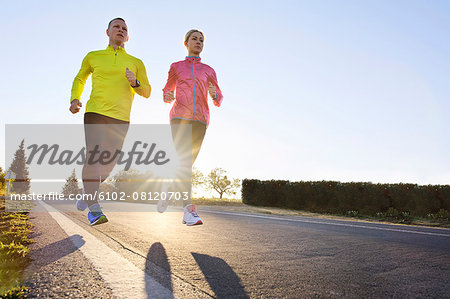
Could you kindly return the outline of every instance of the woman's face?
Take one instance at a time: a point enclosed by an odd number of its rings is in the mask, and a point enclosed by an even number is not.
[[[202,51],[203,47],[203,43],[204,39],[202,34],[199,32],[193,32],[189,37],[188,41],[186,42],[186,46],[188,51],[190,55],[195,56],[199,56],[199,55]]]

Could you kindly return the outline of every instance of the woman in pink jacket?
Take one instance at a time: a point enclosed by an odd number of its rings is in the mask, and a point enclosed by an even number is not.
[[[196,29],[192,29],[186,33],[184,43],[188,51],[188,55],[184,60],[171,64],[167,82],[163,90],[164,102],[169,103],[174,102],[170,114],[170,120],[173,140],[181,161],[183,161],[183,157],[192,155],[192,161],[184,159],[185,163],[189,164],[189,173],[197,157],[209,123],[209,118],[208,93],[216,107],[221,105],[223,98],[221,91],[218,85],[216,74],[213,68],[201,62],[201,58],[199,56],[203,49],[204,36],[202,32]],[[198,225],[203,223],[196,211],[195,205],[192,205],[190,195],[189,199],[185,202],[183,223],[189,225]],[[167,201],[160,201],[158,207],[158,211],[164,212],[167,207]],[[192,140],[184,137],[191,135],[185,131],[192,128]],[[192,152],[187,154],[185,148],[190,148],[192,144]],[[189,123],[190,126],[182,126]]]

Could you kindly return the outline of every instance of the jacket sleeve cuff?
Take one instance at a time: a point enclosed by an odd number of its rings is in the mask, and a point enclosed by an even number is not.
[[[171,90],[164,91],[163,89],[163,101],[166,103],[170,103],[173,101],[167,101],[165,98],[166,94]]]
[[[219,92],[217,98],[213,100],[214,105],[218,107],[220,107],[223,99],[223,97]]]

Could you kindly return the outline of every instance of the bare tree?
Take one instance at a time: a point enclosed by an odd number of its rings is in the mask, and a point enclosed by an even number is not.
[[[240,186],[240,179],[229,179],[226,174],[226,170],[219,168],[214,168],[209,174],[206,178],[205,182],[208,190],[214,190],[219,193],[220,198],[221,200],[224,194],[235,195],[237,190]]]

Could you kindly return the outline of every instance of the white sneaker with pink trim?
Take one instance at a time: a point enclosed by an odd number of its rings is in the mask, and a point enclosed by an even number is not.
[[[187,225],[188,226],[200,225],[204,223],[203,222],[199,216],[198,216],[195,205],[191,204],[190,204],[185,207],[184,208],[184,214],[182,223]]]
[[[168,192],[169,185],[170,184],[165,182],[162,187],[159,200],[158,199],[157,207],[157,211],[160,213],[164,213],[166,210],[169,204],[169,199],[167,199],[168,195],[167,190]]]

